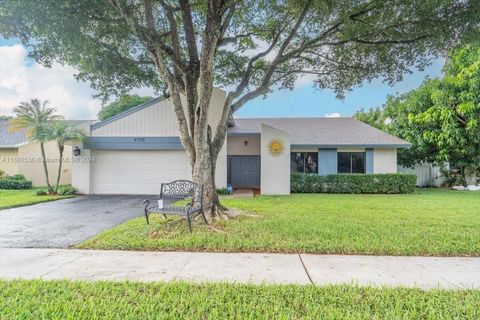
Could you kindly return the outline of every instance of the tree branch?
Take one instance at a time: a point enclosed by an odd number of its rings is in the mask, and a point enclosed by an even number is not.
[[[167,19],[169,23],[170,29],[170,33],[172,41],[172,48],[174,52],[175,56],[177,56],[181,61],[182,54],[179,36],[177,26],[174,15],[173,9],[169,6],[162,0],[160,0],[160,3],[165,10]],[[181,92],[185,93],[185,84],[183,80],[182,70],[186,67],[182,61],[182,69],[177,65],[175,63],[173,74]],[[145,0],[150,1],[152,0]]]
[[[228,37],[223,37],[221,41],[219,42],[219,46],[224,46],[230,43],[236,43],[239,39],[244,38],[250,37],[255,34],[254,32],[250,32],[246,34],[242,34]]]
[[[187,0],[180,0],[180,8],[182,15],[183,27],[185,34],[185,40],[187,45],[188,55],[189,56],[187,68],[188,71],[186,75],[186,86],[187,110],[188,114],[190,131],[193,137],[195,134],[195,109],[198,99],[197,85],[199,74],[199,60],[196,39],[190,5]]]
[[[283,62],[285,58],[284,53],[290,44],[304,20],[313,2],[314,1],[310,0],[305,5],[302,11],[297,20],[280,47],[278,52],[276,56],[269,66],[264,76],[260,86],[256,89],[246,94],[238,100],[233,103],[231,107],[232,109],[232,113],[236,111],[248,101],[253,99],[268,92],[270,84],[270,81],[275,70],[279,64]]]
[[[182,104],[179,92],[174,74],[169,70],[162,54],[167,54],[171,59],[172,52],[167,52],[163,49],[166,47],[162,42],[158,43],[154,36],[137,23],[129,6],[122,0],[109,0],[112,6],[123,16],[133,33],[137,35],[144,44],[151,56],[160,74],[170,89],[172,99],[180,133],[180,138],[190,158],[190,162],[193,163],[195,159],[195,150],[193,142],[189,134],[188,126]],[[176,61],[182,66],[181,61],[178,59],[181,57],[175,57],[172,61]],[[151,15],[148,11],[152,9],[146,8],[146,14]],[[149,6],[149,0],[145,1]],[[148,26],[152,27],[151,21]],[[150,15],[147,19],[151,19]]]
[[[156,32],[155,27],[153,13],[153,9],[152,0],[144,0],[145,14],[146,20],[146,24],[148,29],[151,33],[155,33]]]
[[[163,41],[163,34],[159,35],[155,32],[150,32],[149,28],[146,28],[139,24],[135,18],[131,7],[123,0],[109,0],[110,4],[120,13],[133,33],[142,41],[145,47],[148,51],[152,52],[154,48],[160,50],[164,54],[184,73],[186,72],[185,66],[181,60],[181,56],[178,56],[174,50]]]
[[[216,148],[216,152],[218,153],[220,149],[222,140],[224,140],[228,126],[229,119],[231,115],[248,101],[268,92],[271,78],[275,69],[280,62],[280,58],[285,50],[288,46],[300,27],[308,12],[313,2],[312,0],[309,0],[305,5],[299,17],[281,46],[279,51],[269,67],[263,78],[262,83],[257,89],[247,93],[239,99],[233,103],[233,100],[240,96],[247,86],[250,80],[255,61],[267,55],[276,45],[282,32],[282,29],[276,34],[269,48],[251,58],[248,64],[247,69],[240,83],[237,87],[235,91],[229,93],[224,105],[220,122],[218,126],[213,139],[212,146]]]
[[[182,13],[185,36],[187,46],[189,55],[189,64],[196,69],[198,69],[199,60],[196,39],[193,23],[192,15],[190,6],[188,0],[180,0],[180,6]],[[195,71],[194,69],[190,71]]]

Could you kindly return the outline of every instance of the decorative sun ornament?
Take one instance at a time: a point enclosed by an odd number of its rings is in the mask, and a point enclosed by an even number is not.
[[[268,145],[268,149],[269,153],[273,156],[280,156],[284,151],[284,142],[279,139],[271,139]]]

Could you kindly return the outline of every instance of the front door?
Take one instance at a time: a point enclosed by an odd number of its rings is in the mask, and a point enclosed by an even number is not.
[[[260,156],[228,156],[228,171],[229,183],[235,188],[260,188]]]

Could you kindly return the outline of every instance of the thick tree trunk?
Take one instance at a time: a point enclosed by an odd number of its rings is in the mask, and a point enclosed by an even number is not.
[[[47,188],[49,193],[53,193],[54,191],[50,184],[49,179],[48,169],[47,165],[47,161],[45,153],[44,144],[43,142],[40,142],[41,153],[43,166],[44,171],[46,179]]]
[[[203,198],[206,216],[210,221],[221,216],[221,209],[223,208],[220,204],[216,190],[215,179],[216,158],[212,158],[207,144],[206,146],[197,149],[195,162],[192,169],[192,176],[195,183],[199,185],[203,185],[204,191],[204,196]]]

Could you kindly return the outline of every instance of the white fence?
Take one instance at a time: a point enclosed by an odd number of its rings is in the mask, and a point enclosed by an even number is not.
[[[415,166],[414,168],[407,168],[399,165],[396,170],[400,173],[414,173],[417,178],[416,185],[420,187],[432,186],[436,187],[440,187],[444,181],[444,179],[440,171],[440,167],[429,164],[423,164]]]

